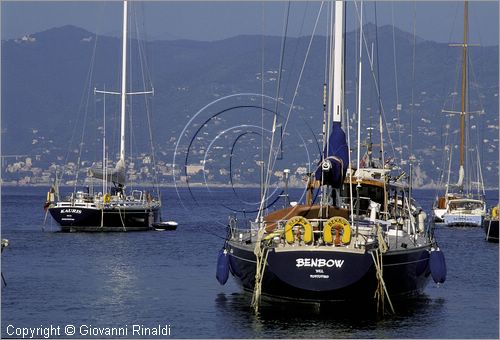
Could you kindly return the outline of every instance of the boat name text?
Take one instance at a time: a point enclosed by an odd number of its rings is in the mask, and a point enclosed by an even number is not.
[[[70,213],[81,214],[82,212],[82,210],[78,209],[61,209],[61,213]]]
[[[344,260],[340,260],[328,259],[329,260],[318,258],[299,258],[297,259],[296,260],[296,267],[326,267],[330,268],[332,267],[341,268],[344,262]]]

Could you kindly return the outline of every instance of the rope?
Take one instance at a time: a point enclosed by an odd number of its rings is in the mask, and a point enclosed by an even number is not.
[[[386,287],[385,282],[383,278],[383,254],[387,252],[388,247],[383,237],[381,230],[381,226],[379,224],[377,227],[377,238],[379,246],[375,251],[370,253],[372,257],[376,270],[376,276],[378,281],[378,285],[373,298],[377,299],[377,312],[380,311],[383,315],[385,312],[385,297],[387,297],[392,314],[395,314],[394,308]]]
[[[104,201],[101,206],[101,226],[99,227],[103,228],[104,211]]]
[[[251,305],[254,309],[255,313],[258,313],[262,289],[262,285],[263,277],[265,270],[269,251],[268,248],[262,249],[261,245],[261,241],[265,231],[264,226],[258,230],[256,245],[254,249],[254,253],[256,256],[256,265],[255,282]]]
[[[379,248],[382,252],[383,253],[387,252],[388,248],[388,247],[383,237],[380,225],[378,225],[377,228],[377,238],[379,246]]]
[[[124,231],[126,231],[126,229],[124,221],[121,213],[120,207],[121,206],[117,205],[118,209],[118,211],[122,225]],[[125,216],[125,211],[123,212],[124,214]]]

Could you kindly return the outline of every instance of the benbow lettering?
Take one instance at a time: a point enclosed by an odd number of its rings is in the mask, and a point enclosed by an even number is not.
[[[344,260],[340,260],[328,259],[329,260],[318,258],[299,258],[297,259],[296,260],[296,267],[326,267],[330,268],[332,267],[341,268],[344,262]]]

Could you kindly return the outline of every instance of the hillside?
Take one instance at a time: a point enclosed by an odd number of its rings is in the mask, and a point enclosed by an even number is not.
[[[209,170],[209,180],[219,183],[228,183],[227,176],[223,169],[234,169],[235,178],[242,183],[258,182],[258,170],[254,161],[260,157],[260,130],[253,128],[235,128],[239,125],[261,126],[260,99],[254,96],[235,96],[215,103],[188,124],[200,109],[217,99],[239,93],[262,93],[261,70],[264,70],[264,91],[267,96],[275,97],[281,37],[239,36],[210,43],[184,40],[143,42],[148,55],[148,65],[155,91],[152,120],[154,141],[159,160],[165,164],[173,163],[175,146],[184,153],[191,143],[190,155],[178,154],[175,163],[202,164]],[[90,161],[101,156],[102,98],[91,95],[94,88],[119,89],[120,40],[94,34],[73,26],[65,26],[34,34],[26,38],[2,41],[2,178],[15,179],[19,174],[6,168],[21,159],[10,155],[27,155],[44,171],[52,164],[60,164],[65,160],[76,160],[80,138],[85,145],[81,160]],[[417,39],[415,65],[413,65],[412,35],[396,30],[397,93],[392,33],[392,26],[378,28],[378,61],[372,74],[365,54],[363,84],[363,130],[378,123],[378,103],[373,78],[379,76],[381,99],[397,157],[401,146],[403,158],[408,158],[412,123],[413,127],[413,151],[419,163],[419,185],[430,185],[438,179],[442,166],[445,126],[450,125],[450,141],[457,138],[458,119],[448,117],[440,110],[453,108],[453,92],[458,91],[460,51],[445,44]],[[317,141],[321,135],[325,37],[315,37],[285,134],[283,159],[276,167],[289,167],[294,170],[307,165],[305,159],[317,159]],[[498,185],[498,47],[471,47],[471,76],[470,103],[471,111],[486,110],[484,115],[470,115],[471,141],[480,140],[479,153],[483,163],[483,175],[488,186]],[[310,37],[288,38],[280,96],[287,105],[291,103]],[[347,34],[346,64],[347,108],[351,114],[355,111],[356,80],[355,31]],[[149,142],[145,119],[133,119],[140,124],[134,132],[134,144],[138,154],[144,153]],[[108,140],[116,133],[116,103],[110,100]],[[270,129],[274,103],[266,99],[265,128]],[[366,25],[368,46],[374,41],[374,25]],[[284,124],[288,109],[285,105],[279,105],[280,123]],[[138,67],[131,72],[134,79],[138,79]],[[138,80],[133,83],[135,91],[142,85]],[[133,41],[131,51],[137,50],[137,41]],[[89,132],[81,136],[84,125]],[[402,109],[398,112],[396,108],[399,102]],[[226,130],[225,135],[220,138],[219,133]],[[184,136],[178,138],[185,127]]]

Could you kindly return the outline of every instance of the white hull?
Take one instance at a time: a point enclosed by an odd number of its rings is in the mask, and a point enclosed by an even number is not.
[[[444,220],[444,216],[446,212],[446,209],[440,209],[436,208],[432,211],[434,211],[434,220],[437,222],[443,222]]]
[[[444,223],[450,226],[469,226],[478,227],[482,226],[483,219],[483,215],[479,214],[457,213],[450,213],[444,215]]]

